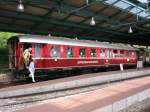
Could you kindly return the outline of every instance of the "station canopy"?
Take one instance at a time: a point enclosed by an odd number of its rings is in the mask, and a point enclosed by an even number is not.
[[[148,45],[150,44],[150,40],[149,36],[150,32],[150,6],[149,0],[0,0],[0,31],[5,31],[21,33],[34,34],[47,35],[49,34],[57,36],[62,36],[72,38],[84,39],[101,41],[118,42],[133,44]],[[24,11],[19,10],[18,7],[20,4],[24,6]]]

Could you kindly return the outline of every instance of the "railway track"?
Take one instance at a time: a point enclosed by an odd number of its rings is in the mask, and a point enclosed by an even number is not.
[[[48,93],[44,93],[36,95],[35,94],[28,96],[16,97],[12,98],[0,99],[1,102],[0,107],[0,111],[5,112],[14,112],[19,109],[29,107],[32,105],[37,104],[41,104],[45,102],[46,102],[46,100],[52,99],[56,98],[61,97],[72,95],[73,95],[86,92],[92,91],[97,89],[101,89],[107,87],[111,85],[111,86],[119,83],[122,83],[122,81],[126,81],[127,80],[122,80],[120,81],[116,81],[103,84],[91,85],[84,87],[75,88],[71,89],[64,90],[53,92]],[[129,80],[133,80],[131,79],[126,79]],[[134,77],[133,79],[135,79]]]
[[[20,97],[8,98],[4,99],[0,99],[1,102],[0,107],[0,111],[5,112],[12,112],[25,107],[31,107],[29,106],[39,103],[40,105],[43,101],[55,98],[66,96],[73,95],[86,92],[98,89],[101,89],[111,85],[113,85],[123,82],[121,81],[114,81],[116,82],[111,82],[103,84],[94,85],[90,85],[85,87],[77,88],[70,89],[59,91],[47,93],[44,93],[36,95],[24,96]]]
[[[148,76],[149,70],[150,69],[144,69],[140,71],[138,71],[135,73],[132,71],[134,70],[130,70],[122,72],[116,72],[118,71],[113,72],[97,74],[96,73],[94,77],[93,75],[95,74],[91,74],[88,76],[84,75],[85,76],[79,76],[75,77],[77,85],[75,87],[68,85],[71,88],[64,87],[64,89],[58,89],[55,88],[51,91],[44,91],[41,93],[35,94],[33,91],[33,94],[21,95],[16,95],[12,97],[7,97],[3,98],[1,95],[2,92],[0,92],[0,111],[4,112],[8,112],[15,111],[18,109],[26,107],[29,107],[34,104],[41,103],[46,100],[55,98],[60,97],[72,95],[76,94],[90,91],[98,89],[107,87],[108,86],[120,83],[123,81],[130,80],[141,77],[145,77]],[[105,78],[106,80],[106,76],[111,78],[110,79],[109,81],[105,80],[105,82],[97,83],[94,82],[95,78],[97,81],[99,77],[99,79]],[[34,83],[34,85],[36,84],[36,87],[45,85],[46,87],[46,84],[50,85],[54,83],[52,83],[46,82],[48,83],[43,82],[39,82],[39,83]],[[32,84],[28,84],[30,85],[26,87],[28,88],[30,86],[34,91],[35,86],[33,86]],[[132,77],[128,77],[127,75],[128,71],[130,75],[131,74]],[[143,73],[143,75],[141,74],[141,76],[137,76],[137,74],[138,73]],[[64,80],[69,82],[70,79],[64,78]],[[61,82],[60,85],[65,82],[62,82],[62,79],[58,80]],[[83,83],[87,83],[84,86],[79,83],[83,84],[81,83],[85,82]],[[112,76],[116,78],[118,79],[112,79]],[[90,77],[93,80],[89,80]],[[25,89],[24,86],[22,90]],[[135,78],[134,74],[136,75],[136,77]],[[54,82],[57,83],[58,83],[58,81]],[[74,80],[73,78],[70,80]],[[68,84],[70,83],[66,83],[64,84]],[[6,89],[4,92],[6,91],[6,93],[7,93]],[[85,81],[82,79],[87,80]],[[147,74],[144,75],[144,74],[145,73]],[[88,82],[90,84],[87,84]],[[10,90],[9,90],[10,92],[12,91]],[[86,78],[84,77],[86,76]]]

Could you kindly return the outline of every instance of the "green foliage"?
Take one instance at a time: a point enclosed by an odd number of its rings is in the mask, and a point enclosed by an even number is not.
[[[4,32],[0,32],[0,73],[6,69],[8,69],[8,52],[7,45],[7,41],[11,36],[18,35],[16,33]]]
[[[7,63],[8,59],[8,50],[5,48],[0,48],[0,67],[2,63],[3,64]]]
[[[12,36],[17,35],[16,33],[6,32],[0,32],[0,48],[6,48],[7,44],[7,40]]]

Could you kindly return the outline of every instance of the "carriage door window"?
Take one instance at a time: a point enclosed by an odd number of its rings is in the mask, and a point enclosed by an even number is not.
[[[73,48],[68,48],[70,47],[66,48],[66,57],[73,57]]]
[[[41,57],[41,51],[42,45],[40,44],[35,44],[35,57]]]
[[[100,51],[100,57],[105,57],[105,51],[106,50],[102,49]]]
[[[117,50],[113,50],[113,58],[117,58]]]
[[[90,51],[90,56],[92,57],[96,57],[96,49],[92,48]]]
[[[53,46],[51,49],[51,57],[53,58],[60,57],[60,47],[58,46]]]
[[[79,51],[79,56],[81,57],[85,57],[86,52],[85,48],[80,48]]]

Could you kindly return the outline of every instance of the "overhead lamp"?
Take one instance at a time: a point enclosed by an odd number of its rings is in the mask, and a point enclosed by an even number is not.
[[[131,25],[128,31],[128,33],[133,33],[133,32]]]
[[[90,23],[91,26],[94,26],[96,24],[95,19],[96,18],[92,17]]]
[[[88,5],[89,4],[89,0],[86,0],[86,5]]]
[[[19,5],[18,3],[17,9],[21,12],[25,11],[24,10],[24,5],[23,5],[21,0],[19,0]]]

